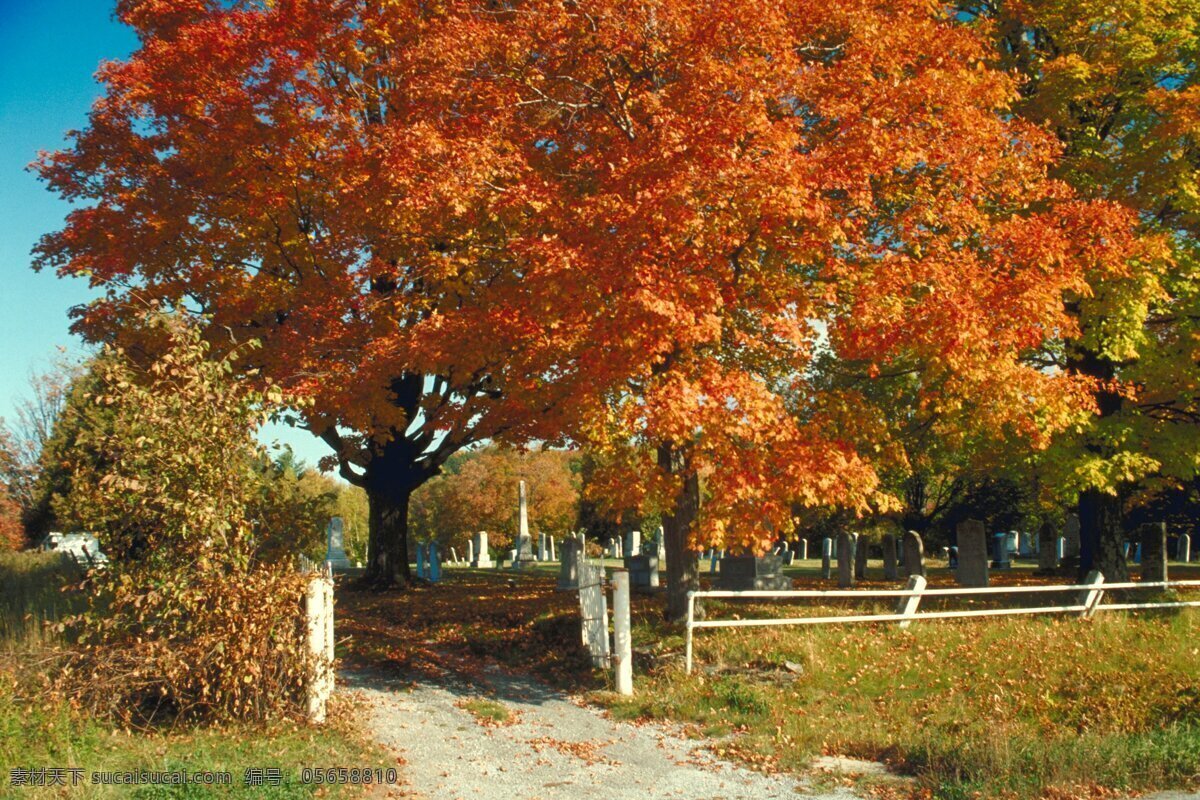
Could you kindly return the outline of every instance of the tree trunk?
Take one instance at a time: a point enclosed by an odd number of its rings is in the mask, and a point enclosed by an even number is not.
[[[1124,535],[1120,497],[1093,489],[1082,492],[1079,497],[1080,537],[1080,553],[1079,578],[1084,578],[1093,569],[1100,570],[1106,582],[1123,582],[1129,579],[1127,566],[1123,548]]]
[[[377,589],[408,585],[411,581],[408,551],[408,509],[413,487],[387,488],[373,486],[369,481],[367,490],[369,509],[369,530],[367,554],[367,567],[362,579],[364,584]]]
[[[1097,489],[1089,489],[1079,493],[1080,548],[1079,577],[1083,578],[1093,569],[1100,570],[1106,582],[1128,580],[1128,572],[1123,551],[1122,501],[1119,495],[1108,494]],[[1079,349],[1069,361],[1071,368],[1083,374],[1102,381],[1112,381],[1116,375],[1116,365],[1095,352]],[[1123,401],[1120,394],[1108,388],[1103,388],[1096,392],[1097,416],[1101,420],[1115,416],[1122,410]],[[1105,457],[1111,456],[1110,449],[1100,442],[1090,442],[1086,449]]]
[[[668,621],[677,622],[686,619],[688,591],[699,589],[699,553],[690,546],[689,537],[699,516],[700,496],[698,474],[691,468],[690,461],[683,452],[668,443],[659,446],[657,453],[658,465],[669,474],[680,476],[682,480],[681,488],[674,499],[673,508],[662,519],[666,548],[667,572],[667,604],[665,616]],[[699,603],[696,604],[697,617],[701,616]]]

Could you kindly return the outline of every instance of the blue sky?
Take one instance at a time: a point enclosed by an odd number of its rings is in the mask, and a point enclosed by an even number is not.
[[[29,253],[41,234],[59,228],[69,206],[46,190],[25,167],[40,151],[61,147],[66,131],[84,126],[91,103],[101,92],[93,77],[102,60],[125,58],[136,46],[136,37],[112,18],[113,0],[0,0],[0,417],[12,419],[17,399],[26,392],[30,372],[44,369],[62,348],[81,354],[85,346],[69,332],[68,310],[92,296],[85,283],[31,271]],[[304,432],[272,429],[265,436],[288,442],[310,465],[327,452],[325,446]]]

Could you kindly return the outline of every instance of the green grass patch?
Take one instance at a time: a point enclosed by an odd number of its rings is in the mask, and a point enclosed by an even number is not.
[[[99,721],[82,719],[63,708],[48,708],[15,693],[13,683],[0,673],[0,797],[51,798],[68,794],[73,798],[205,798],[248,797],[261,798],[355,797],[364,794],[365,786],[324,786],[304,782],[304,768],[344,767],[399,768],[395,761],[361,737],[350,724],[355,710],[343,704],[334,708],[329,725],[317,727],[294,721],[262,726],[236,725],[151,732],[113,730]],[[196,773],[200,771],[229,773],[230,785],[91,785],[93,774],[129,771]],[[79,769],[82,783],[72,788],[13,786],[12,769],[33,770],[47,768]],[[251,785],[246,782],[248,769],[279,770],[279,784]]]
[[[697,672],[685,678],[678,659],[657,658],[636,680],[634,698],[595,693],[620,718],[666,718],[695,725],[710,737],[736,736],[731,752],[767,758],[780,768],[803,771],[821,754],[885,761],[898,773],[915,777],[915,790],[938,798],[1099,796],[1105,791],[1130,792],[1200,787],[1200,612],[1189,610],[1176,613],[1108,614],[1086,623],[1074,617],[1003,618],[921,623],[906,630],[890,625],[701,630],[696,637]],[[644,645],[677,633],[641,614],[634,640]],[[713,604],[720,617],[756,615],[753,606]],[[770,616],[835,611],[772,607]],[[799,673],[779,668],[785,661],[801,667]]]
[[[460,703],[459,706],[473,715],[480,724],[487,726],[503,726],[512,724],[517,721],[517,714],[500,702],[486,698],[471,698]]]
[[[84,599],[79,594],[63,590],[83,578],[83,572],[63,553],[26,551],[22,552],[0,552],[0,648],[33,646],[57,641],[58,637],[46,627],[48,623],[53,623],[80,610]]]

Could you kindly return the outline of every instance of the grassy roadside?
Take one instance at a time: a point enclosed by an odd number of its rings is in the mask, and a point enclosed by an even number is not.
[[[0,554],[0,797],[41,798],[183,798],[252,797],[256,798],[361,797],[408,796],[402,788],[358,785],[324,786],[304,781],[304,768],[395,768],[403,782],[403,764],[367,740],[353,722],[359,713],[349,699],[335,696],[327,725],[313,726],[295,720],[264,725],[187,726],[151,731],[116,730],[101,720],[91,719],[53,700],[41,690],[40,676],[62,643],[41,624],[71,612],[74,602],[59,589],[74,577],[71,568],[49,554]],[[92,773],[125,772],[228,772],[232,781],[228,786],[91,785]],[[48,769],[79,769],[80,784],[71,787],[72,773],[62,775],[66,786],[14,786],[14,770]],[[247,769],[279,770],[279,783],[264,772],[265,785],[247,785]]]
[[[1200,612],[1107,614],[1087,623],[1073,617],[1000,618],[923,623],[904,631],[890,625],[705,630],[696,637],[697,675],[683,676],[681,632],[661,624],[659,599],[635,597],[635,697],[622,699],[608,691],[607,676],[591,672],[578,647],[578,620],[574,594],[555,592],[549,571],[521,575],[453,569],[442,584],[384,597],[342,592],[343,629],[353,633],[348,659],[409,669],[478,669],[478,659],[493,659],[530,670],[564,686],[587,689],[616,716],[633,719],[671,719],[712,740],[712,746],[761,768],[808,772],[815,756],[834,755],[885,761],[907,781],[863,780],[861,788],[884,796],[1046,798],[1099,797],[1164,788],[1200,789]],[[779,615],[780,607],[711,606],[719,616]],[[807,577],[807,566],[796,573],[801,585],[828,586]],[[1029,569],[999,580],[1033,581]],[[934,572],[932,582],[947,583],[950,576]]]

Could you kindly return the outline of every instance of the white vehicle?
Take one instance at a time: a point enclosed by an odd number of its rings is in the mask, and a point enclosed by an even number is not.
[[[104,565],[108,562],[108,558],[102,551],[97,537],[89,533],[72,533],[50,532],[42,542],[41,549],[48,551],[55,551],[62,552],[70,556],[81,566],[86,568]]]

